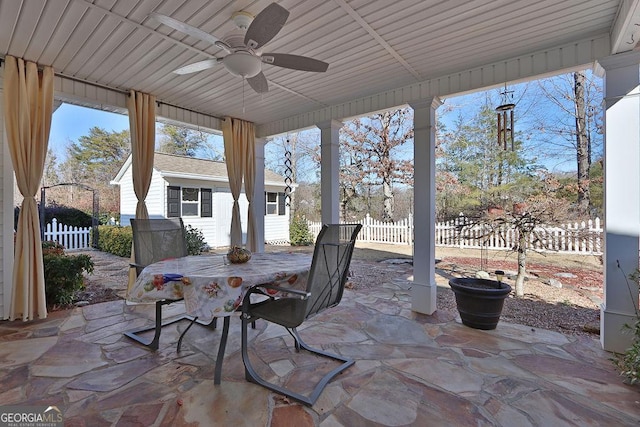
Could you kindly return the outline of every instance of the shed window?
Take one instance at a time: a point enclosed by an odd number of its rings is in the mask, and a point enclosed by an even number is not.
[[[269,215],[277,215],[278,213],[278,204],[277,193],[273,192],[267,192],[266,199],[266,214]]]
[[[182,202],[181,206],[182,210],[182,216],[199,216],[199,194],[200,192],[198,188],[194,188],[184,187],[182,190]]]
[[[286,204],[285,193],[281,192],[266,192],[265,215],[285,215],[286,209]]]

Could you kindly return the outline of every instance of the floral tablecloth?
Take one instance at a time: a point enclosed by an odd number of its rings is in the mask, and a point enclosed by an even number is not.
[[[192,256],[166,260],[147,266],[138,277],[134,285],[128,293],[127,300],[140,303],[153,302],[164,299],[177,299],[184,298],[187,314],[197,317],[206,323],[216,317],[230,316],[241,303],[245,293],[250,287],[261,284],[275,284],[279,286],[305,290],[312,257],[306,254],[282,253],[255,253],[246,264],[231,264],[224,255],[204,256]]]

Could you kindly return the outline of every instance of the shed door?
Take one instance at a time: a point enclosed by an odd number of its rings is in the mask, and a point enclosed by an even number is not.
[[[217,247],[230,245],[230,232],[233,202],[233,198],[229,190],[216,189],[213,196],[216,221],[216,235],[215,242],[211,245]],[[244,245],[246,243],[247,217],[248,202],[244,193],[241,193],[239,200],[240,214],[243,234],[242,241]]]

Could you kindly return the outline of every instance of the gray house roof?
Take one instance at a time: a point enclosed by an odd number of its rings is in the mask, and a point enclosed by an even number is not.
[[[154,167],[161,175],[166,176],[219,181],[228,181],[226,165],[224,162],[156,152],[154,154]],[[265,184],[278,185],[285,185],[284,177],[270,170],[265,170]],[[121,179],[125,172],[131,165],[131,154],[118,172],[111,183],[119,184]]]

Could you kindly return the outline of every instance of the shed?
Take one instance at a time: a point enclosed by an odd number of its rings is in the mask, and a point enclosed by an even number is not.
[[[208,245],[212,247],[230,246],[230,229],[233,200],[230,190],[225,163],[216,161],[156,152],[154,156],[154,164],[149,192],[146,198],[146,203],[150,218],[182,217],[185,224],[201,230]],[[265,170],[265,243],[278,243],[289,242],[289,217],[290,211],[285,198],[286,183],[283,177],[270,170]],[[134,218],[137,200],[134,193],[132,177],[132,158],[130,154],[111,183],[120,186],[120,225],[130,225],[130,219]],[[239,199],[244,242],[246,242],[247,218],[248,202],[243,189]]]

